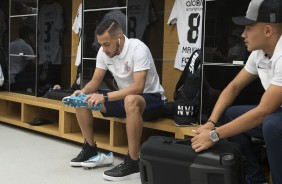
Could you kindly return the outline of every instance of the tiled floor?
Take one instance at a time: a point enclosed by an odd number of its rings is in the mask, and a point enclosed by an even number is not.
[[[74,168],[69,166],[69,161],[81,151],[81,145],[35,132],[4,124],[0,122],[0,184],[92,184],[109,184],[113,182],[103,180],[102,175],[105,170],[110,169],[110,167],[104,167],[87,170],[82,168]],[[115,182],[115,184],[141,184],[140,179],[135,179],[119,182]],[[120,163],[124,159],[118,156],[115,156],[114,166]]]

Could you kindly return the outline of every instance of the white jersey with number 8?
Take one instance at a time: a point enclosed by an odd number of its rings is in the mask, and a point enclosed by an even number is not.
[[[194,50],[201,48],[202,25],[203,5],[203,0],[175,0],[173,8],[169,18],[167,24],[171,25],[173,24],[177,24],[177,28],[179,43],[175,61],[174,67],[182,71],[184,70],[185,66]]]

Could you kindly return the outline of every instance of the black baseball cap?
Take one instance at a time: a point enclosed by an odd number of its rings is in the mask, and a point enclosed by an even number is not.
[[[272,23],[282,23],[282,0],[252,0],[249,5],[248,9],[246,13],[246,16],[234,17],[232,19],[235,24],[240,25],[249,25],[257,22]]]

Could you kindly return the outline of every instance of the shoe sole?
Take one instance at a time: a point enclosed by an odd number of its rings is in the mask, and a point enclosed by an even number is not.
[[[76,97],[72,96],[67,96],[69,97],[66,97],[62,99],[62,103],[67,106],[75,108],[85,107],[95,111],[97,111],[101,110],[102,106],[102,104],[97,104],[97,106],[95,106],[89,107],[88,104],[89,103],[83,102],[83,99],[73,99]]]
[[[70,166],[75,167],[81,167],[81,165],[82,167],[81,162],[70,162]]]
[[[81,163],[81,166],[85,168],[89,168],[102,167],[107,167],[112,165],[112,163],[100,164],[86,163]]]
[[[96,167],[111,166],[113,164],[114,160],[113,154],[111,151],[110,153],[106,155],[104,154],[99,154],[93,158],[93,157],[86,161],[82,162],[81,161],[81,165],[85,168],[92,168]],[[99,160],[94,160],[96,158]]]
[[[137,179],[140,178],[140,172],[136,173],[134,173],[126,176],[120,177],[114,177],[103,174],[103,178],[106,180],[111,181],[121,181],[133,179]]]

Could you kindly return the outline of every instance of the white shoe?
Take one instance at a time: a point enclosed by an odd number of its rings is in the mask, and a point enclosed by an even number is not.
[[[88,160],[81,163],[81,166],[88,168],[93,168],[99,166],[107,166],[111,165],[114,161],[113,153],[111,152],[106,155],[104,154],[99,154],[88,159]]]

